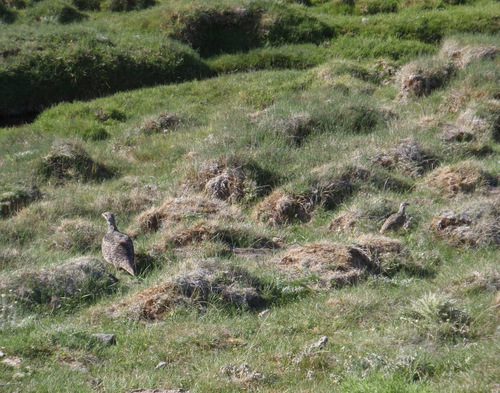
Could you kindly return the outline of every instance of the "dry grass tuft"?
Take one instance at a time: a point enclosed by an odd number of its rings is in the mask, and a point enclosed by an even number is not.
[[[437,164],[437,159],[433,157],[414,141],[411,139],[405,139],[400,142],[398,146],[383,153],[378,155],[372,159],[372,162],[390,169],[396,169],[409,176],[415,177],[420,176],[426,171],[433,169]]]
[[[105,293],[111,293],[116,286],[117,279],[107,272],[102,262],[92,257],[80,257],[69,261],[61,265],[36,271],[23,270],[13,277],[0,280],[0,293],[6,294],[9,302],[18,302],[29,309],[35,309],[39,306],[49,306],[54,309],[69,306],[75,302],[88,302]]]
[[[467,291],[467,292],[486,291],[495,292],[500,291],[500,270],[493,270],[479,271],[474,271],[463,279],[458,282],[455,288]]]
[[[191,170],[186,177],[185,186],[196,191],[204,191],[209,195],[214,198],[230,202],[236,202],[241,200],[246,194],[246,175],[238,164],[229,164],[222,160],[207,162],[199,168]]]
[[[231,248],[236,247],[246,246],[254,248],[279,248],[278,244],[267,238],[256,233],[251,229],[242,225],[222,225],[213,220],[211,221],[200,220],[185,228],[180,229],[174,228],[167,231],[161,241],[166,245],[171,245],[175,247],[184,247],[196,243],[207,241],[221,242],[227,245]]]
[[[278,135],[285,139],[288,142],[293,145],[300,145],[305,138],[312,133],[317,124],[308,113],[297,113],[289,116],[284,119],[279,120],[273,127]]]
[[[60,226],[53,226],[54,234],[52,237],[52,247],[63,250],[73,250],[81,252],[89,252],[98,250],[100,248],[103,232],[93,224],[81,219],[69,219],[61,221]]]
[[[464,127],[448,123],[442,126],[442,139],[447,142],[469,142],[475,139],[475,135]]]
[[[453,243],[460,244],[467,244],[472,245],[489,243],[500,244],[500,198],[498,196],[487,197],[462,205],[460,213],[450,210],[444,211],[434,218],[431,224],[431,229],[440,236],[449,240]]]
[[[316,285],[323,288],[334,287],[345,285],[352,285],[365,278],[369,272],[374,272],[378,267],[374,264],[365,250],[357,246],[334,243],[322,242],[324,243],[314,243],[301,246],[296,246],[292,248],[279,258],[277,266],[281,271],[285,272],[292,278],[305,278],[309,276],[315,276],[316,280]]]
[[[408,63],[398,73],[397,78],[401,86],[398,98],[415,97],[420,97],[428,95],[436,89],[444,85],[451,77],[455,73],[456,69],[455,65],[451,61],[443,59],[435,59],[431,62],[423,63],[417,61]]]
[[[129,315],[142,320],[156,320],[164,318],[177,306],[188,306],[203,307],[209,304],[231,305],[240,308],[257,308],[264,304],[264,299],[262,295],[262,286],[258,279],[245,270],[238,267],[223,264],[212,261],[205,261],[195,263],[181,273],[169,279],[162,284],[142,291],[110,307],[108,311],[114,316]]]
[[[27,189],[17,189],[13,191],[5,191],[0,194],[0,218],[8,217],[14,214],[24,207],[36,200],[40,198],[41,195],[39,191],[36,187],[34,187]]]
[[[125,186],[111,193],[101,194],[97,195],[93,202],[93,208],[98,211],[108,210],[117,212],[122,211],[136,212],[144,210],[160,200],[161,196],[161,192],[156,185],[152,184],[142,185],[133,184],[133,178],[132,180],[132,185],[128,181]]]
[[[292,195],[278,189],[260,203],[259,203],[256,209],[256,215],[258,219],[272,225],[276,226],[289,224],[294,221],[300,221],[305,222],[309,221],[311,217],[306,206],[300,198]]]
[[[454,165],[437,168],[428,175],[425,181],[427,185],[437,190],[442,194],[448,197],[453,197],[461,193],[472,193],[479,190],[483,190],[488,187],[497,185],[498,179],[492,175],[484,171],[476,165],[469,161],[464,161]]]
[[[361,236],[357,239],[357,243],[364,249],[368,251],[370,255],[375,256],[379,256],[383,254],[388,254],[390,253],[399,254],[403,252],[403,245],[400,240],[384,236],[367,234]]]
[[[93,160],[83,148],[82,146],[74,142],[63,141],[55,143],[50,153],[44,157],[39,167],[39,173],[46,179],[54,179],[56,184],[61,184],[67,181],[74,180],[81,181],[102,180],[110,178],[113,174],[109,169]]]
[[[237,168],[227,168],[219,174],[210,179],[205,185],[205,190],[211,197],[231,202],[236,202],[242,199],[245,195],[245,180],[246,178],[243,172]]]
[[[144,233],[153,232],[157,231],[163,227],[167,227],[171,225],[187,219],[199,218],[212,219],[226,219],[239,216],[238,210],[233,206],[231,206],[224,202],[219,200],[207,198],[199,195],[192,195],[194,196],[169,199],[161,206],[150,209],[142,213],[136,218],[132,228],[130,230],[131,233],[137,233],[137,231]]]
[[[499,53],[499,49],[493,46],[462,46],[456,41],[451,40],[444,43],[439,54],[425,62],[417,60],[409,63],[402,68],[398,74],[398,79],[401,84],[400,98],[412,96],[419,97],[430,94],[434,90],[444,85],[456,72],[456,71],[465,67],[473,61],[488,58],[492,59]]]
[[[482,45],[472,46],[468,45],[464,46],[460,45],[456,40],[446,40],[443,44],[440,52],[442,56],[452,59],[453,63],[459,68],[463,68],[474,61],[486,59],[494,59],[500,51],[497,47],[490,45]]]
[[[358,211],[352,211],[344,212],[339,215],[331,221],[328,228],[330,231],[343,232],[350,231],[354,231],[363,217],[362,211],[356,210]]]
[[[385,219],[394,213],[394,209],[397,205],[397,202],[383,198],[373,197],[365,197],[361,206],[357,205],[352,205],[345,211],[339,213],[329,224],[329,230],[339,232],[353,232],[360,229],[364,229],[366,231],[372,231],[379,228]]]
[[[243,385],[244,387],[248,387],[265,378],[264,374],[258,371],[253,371],[247,363],[244,363],[237,367],[235,365],[228,363],[221,367],[220,370],[221,374],[229,378],[234,382],[239,385]]]
[[[168,133],[174,131],[180,122],[180,118],[174,114],[166,112],[160,114],[156,116],[146,118],[141,125],[138,130],[140,132],[148,135],[158,133]]]

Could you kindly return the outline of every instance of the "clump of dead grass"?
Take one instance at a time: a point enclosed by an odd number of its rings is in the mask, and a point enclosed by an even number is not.
[[[412,139],[405,139],[400,142],[398,146],[378,155],[372,159],[372,162],[389,169],[395,169],[401,171],[403,174],[414,177],[420,176],[425,172],[434,168],[437,164],[437,159],[424,149]]]
[[[168,112],[165,112],[158,115],[146,118],[138,129],[138,131],[147,135],[151,134],[162,133],[168,133],[174,131],[180,122],[180,118],[176,115]]]
[[[190,220],[203,218],[206,219],[221,219],[221,220],[234,218],[239,216],[239,212],[237,208],[217,199],[213,199],[200,195],[192,195],[194,196],[167,199],[162,206],[152,208],[138,215],[130,231],[134,233],[140,232],[144,233],[155,232],[164,227],[168,227],[185,220]]]
[[[468,292],[473,292],[484,291],[495,292],[500,291],[500,270],[490,269],[488,270],[478,271],[474,271],[459,281],[458,281],[454,288],[461,290]]]
[[[362,206],[352,205],[344,211],[340,212],[329,224],[329,230],[339,232],[354,232],[361,229],[363,230],[372,231],[378,229],[385,219],[395,212],[394,208],[398,205],[397,202],[382,198],[368,198],[364,197]]]
[[[457,40],[451,39],[445,41],[442,46],[440,53],[443,57],[451,58],[454,64],[459,68],[464,68],[472,62],[474,61],[486,59],[494,59],[500,52],[498,48],[492,45],[461,45]]]
[[[486,172],[477,165],[469,161],[464,161],[457,164],[438,168],[432,171],[425,179],[425,184],[436,190],[446,197],[453,197],[463,193],[473,193],[498,184],[498,179],[494,176]]]
[[[458,301],[445,294],[437,293],[428,293],[422,297],[413,301],[408,312],[409,316],[420,335],[429,340],[442,340],[449,339],[454,340],[468,338],[471,332],[471,326],[472,319],[465,310],[458,305]]]
[[[14,214],[24,207],[41,197],[41,195],[37,187],[33,187],[29,188],[18,188],[11,190],[2,192],[0,195],[0,218],[8,217]]]
[[[61,265],[36,271],[30,270],[22,270],[12,277],[0,279],[0,293],[5,294],[8,299],[7,304],[17,304],[31,311],[41,308],[49,308],[53,310],[61,308],[66,309],[75,307],[83,303],[88,303],[93,301],[104,294],[111,293],[116,289],[117,279],[106,271],[105,267],[98,259],[91,257],[81,257],[67,261]]]
[[[182,228],[174,227],[167,230],[161,241],[165,246],[182,247],[206,241],[222,242],[232,249],[236,247],[267,248],[278,248],[278,244],[270,239],[254,231],[253,229],[241,224],[226,224],[211,220],[200,220],[187,227]]]
[[[236,157],[221,157],[219,159],[193,165],[187,172],[184,178],[184,182],[180,188],[188,192],[204,192],[215,198],[227,201],[231,203],[267,194],[273,188],[277,181],[273,173],[264,169],[258,164],[252,160],[247,160]]]
[[[457,40],[448,40],[443,45],[439,54],[430,59],[413,61],[402,67],[398,75],[398,79],[401,85],[400,98],[411,96],[421,97],[429,94],[436,89],[442,86],[450,80],[458,70],[462,69],[474,61],[488,58],[492,59],[499,53],[499,49],[490,45],[479,45],[475,46],[467,45],[461,45]]]
[[[402,67],[398,73],[397,78],[401,86],[398,98],[415,97],[420,97],[428,95],[433,91],[447,83],[456,71],[456,66],[449,59],[441,58],[437,58],[426,61],[413,61]]]
[[[292,145],[300,145],[305,138],[312,133],[317,125],[317,122],[307,113],[303,112],[290,115],[287,117],[276,122],[272,127],[279,136]]]
[[[102,235],[102,231],[98,227],[91,223],[82,219],[67,219],[61,221],[60,226],[53,226],[52,247],[63,250],[71,250],[81,252],[90,252],[98,250],[100,247]]]
[[[384,236],[368,234],[365,234],[356,239],[356,244],[366,251],[370,258],[378,267],[378,273],[382,274],[389,277],[399,272],[405,272],[412,275],[423,276],[430,274],[431,270],[418,261],[414,259],[408,249],[404,247],[400,240]]]
[[[271,225],[277,226],[289,224],[295,221],[307,222],[311,217],[309,210],[303,199],[288,193],[281,190],[277,190],[270,195],[257,205],[256,210],[256,216],[258,220],[263,221]]]
[[[68,141],[56,142],[52,149],[42,160],[39,166],[38,171],[45,179],[49,180],[53,179],[56,184],[62,184],[67,181],[75,180],[80,181],[89,181],[94,180],[99,181],[107,179],[113,176],[112,171],[103,165],[96,162],[91,158],[81,145],[75,142]]]
[[[236,202],[242,199],[245,195],[245,182],[246,178],[243,172],[238,168],[226,168],[219,174],[207,181],[205,185],[205,190],[211,197],[231,202]]]
[[[354,284],[363,279],[371,272],[376,272],[377,266],[372,261],[366,251],[360,247],[352,245],[346,245],[335,243],[322,242],[318,243],[307,244],[303,246],[295,246],[282,255],[277,262],[277,268],[292,278],[307,278],[313,277],[316,285],[321,288],[328,288]]]
[[[409,251],[405,248],[400,240],[378,235],[362,235],[349,245],[329,242],[312,243],[301,246],[295,246],[279,257],[275,265],[291,279],[308,279],[313,281],[315,286],[319,288],[333,288],[346,285],[353,285],[365,279],[371,274],[381,274],[385,276],[390,276],[401,271],[413,274],[422,275],[425,271],[424,267],[413,259]]]
[[[442,139],[447,142],[469,142],[475,139],[475,135],[469,130],[462,126],[456,125],[449,123],[447,123],[442,126]]]
[[[162,319],[179,306],[190,307],[205,307],[209,305],[228,305],[239,308],[258,308],[265,304],[265,299],[263,295],[263,286],[259,279],[247,271],[241,268],[208,260],[194,263],[190,266],[186,266],[182,272],[172,277],[160,285],[142,291],[110,307],[108,311],[114,316],[127,315],[140,319],[149,321]]]
[[[161,192],[155,184],[141,185],[133,185],[126,184],[125,186],[120,188],[120,190],[114,190],[114,192],[105,194],[103,193],[97,195],[93,202],[94,209],[98,211],[108,210],[117,212],[122,211],[135,212],[142,211],[146,208],[151,206],[160,199]]]
[[[262,372],[252,370],[248,363],[243,363],[238,367],[229,363],[224,365],[220,369],[221,374],[231,379],[235,383],[244,387],[248,387],[260,381],[266,377]]]
[[[446,210],[442,212],[431,221],[431,229],[438,235],[456,244],[467,244],[471,245],[492,243],[495,244],[500,244],[500,199],[497,195],[490,197],[484,197],[461,205],[459,212],[452,210]]]

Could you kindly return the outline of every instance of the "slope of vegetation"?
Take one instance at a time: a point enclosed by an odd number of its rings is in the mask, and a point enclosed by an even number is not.
[[[0,0],[0,112],[5,124],[36,112],[34,122],[0,129],[0,391],[114,392],[185,390],[193,392],[285,391],[310,392],[488,392],[499,390],[500,256],[500,83],[499,3],[495,1],[391,1],[385,0],[280,2],[83,0],[65,1]],[[134,238],[137,279],[105,263],[99,251],[106,224],[100,213],[114,212],[119,228]],[[406,200],[406,227],[380,234],[380,226]]]

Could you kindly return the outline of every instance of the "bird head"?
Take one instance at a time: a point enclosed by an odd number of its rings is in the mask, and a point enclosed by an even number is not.
[[[401,203],[400,206],[400,211],[403,212],[404,212],[404,211],[406,207],[406,206],[410,205],[410,203],[406,201],[405,201]]]
[[[106,212],[102,213],[102,215],[107,221],[108,223],[109,224],[113,226],[115,225],[115,218],[113,213],[109,212]]]

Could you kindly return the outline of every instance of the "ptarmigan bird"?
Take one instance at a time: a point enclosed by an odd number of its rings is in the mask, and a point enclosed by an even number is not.
[[[388,230],[396,230],[404,226],[409,219],[409,218],[405,213],[405,208],[410,204],[405,201],[400,204],[398,212],[389,216],[380,229],[380,233],[383,233]]]
[[[102,253],[105,260],[115,266],[123,269],[133,276],[135,277],[134,264],[134,248],[133,243],[129,236],[117,230],[114,214],[110,212],[106,212],[101,214],[108,221],[108,230],[102,241]]]

